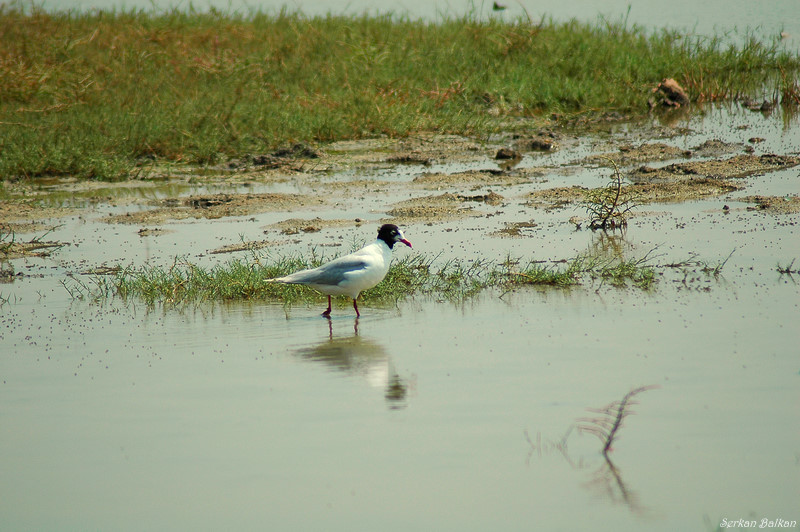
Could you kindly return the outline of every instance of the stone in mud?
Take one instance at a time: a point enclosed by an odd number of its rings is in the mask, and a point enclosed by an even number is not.
[[[481,194],[469,196],[461,195],[457,196],[464,201],[469,201],[485,203],[489,205],[500,205],[503,201],[503,196],[491,191],[486,194]]]
[[[656,87],[652,91],[656,96],[649,101],[651,107],[658,105],[665,107],[671,107],[676,108],[687,105],[691,102],[684,89],[672,78],[666,78]]]
[[[495,155],[495,159],[500,160],[508,160],[517,159],[521,158],[521,154],[513,149],[507,148],[500,148]]]
[[[547,131],[541,131],[533,137],[518,139],[514,144],[515,148],[520,151],[537,151],[541,152],[554,151],[558,149],[557,136],[555,133]]]
[[[291,146],[281,148],[272,153],[272,157],[285,158],[298,158],[315,159],[321,157],[322,152],[308,145],[301,143],[297,143]]]

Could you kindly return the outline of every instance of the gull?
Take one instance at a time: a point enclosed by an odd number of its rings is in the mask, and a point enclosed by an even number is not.
[[[404,236],[401,230],[395,224],[384,224],[379,229],[377,239],[370,244],[354,252],[331,261],[316,268],[299,271],[283,277],[265,279],[266,282],[306,285],[328,296],[328,308],[321,314],[329,318],[331,311],[331,295],[346,295],[352,298],[356,316],[361,317],[356,301],[361,291],[374,287],[385,277],[389,269],[393,246],[399,242],[411,248],[411,244]]]

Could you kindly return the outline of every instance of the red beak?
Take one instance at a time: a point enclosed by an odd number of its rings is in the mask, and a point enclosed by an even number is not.
[[[400,239],[399,242],[401,242],[409,247],[413,249],[412,245],[409,240],[404,239]]]

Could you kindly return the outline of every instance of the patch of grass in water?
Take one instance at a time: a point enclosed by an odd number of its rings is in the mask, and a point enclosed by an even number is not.
[[[471,16],[432,23],[393,16],[306,16],[285,11],[272,15],[169,10],[164,12],[126,11],[48,12],[38,7],[15,2],[0,5],[0,179],[66,175],[108,180],[147,176],[154,161],[206,166],[248,153],[261,153],[290,142],[322,142],[387,135],[397,137],[425,130],[485,137],[522,119],[526,128],[554,113],[616,112],[643,113],[652,88],[668,76],[676,79],[696,102],[729,99],[742,95],[781,94],[785,103],[797,102],[800,58],[780,47],[751,40],[739,47],[726,47],[720,39],[693,38],[671,31],[651,32],[619,22],[582,23],[578,22],[478,20]]]
[[[361,294],[360,302],[376,304],[399,301],[410,296],[420,295],[446,300],[463,300],[488,289],[510,290],[529,285],[562,288],[580,285],[586,279],[600,279],[618,287],[633,286],[643,289],[650,288],[655,279],[652,268],[643,264],[646,259],[628,262],[609,261],[583,256],[553,264],[544,264],[531,261],[520,268],[521,261],[508,258],[501,262],[482,260],[450,260],[437,265],[437,258],[418,254],[406,256],[394,262],[383,282]],[[289,305],[299,301],[312,302],[323,301],[325,296],[305,286],[267,283],[264,279],[286,275],[301,269],[318,266],[323,260],[317,257],[307,260],[296,257],[270,259],[253,254],[252,259],[236,259],[207,269],[177,258],[170,267],[152,266],[120,269],[109,276],[90,275],[90,283],[77,282],[64,285],[73,297],[88,295],[97,300],[114,297],[139,298],[149,305],[157,303],[176,304],[209,301],[258,300],[279,300]]]

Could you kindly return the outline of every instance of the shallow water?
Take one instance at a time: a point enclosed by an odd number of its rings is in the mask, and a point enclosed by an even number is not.
[[[266,303],[203,304],[182,309],[143,306],[136,301],[74,302],[60,282],[95,264],[170,263],[178,253],[205,265],[227,260],[206,250],[245,239],[261,239],[267,223],[307,213],[273,213],[232,219],[184,221],[162,225],[172,231],[152,239],[137,236],[138,226],[106,225],[99,218],[124,207],[97,202],[86,215],[68,219],[48,237],[73,242],[49,258],[14,260],[15,269],[31,275],[0,286],[0,468],[0,515],[7,530],[321,529],[330,530],[712,530],[726,519],[800,519],[796,496],[800,491],[800,332],[800,287],[796,276],[780,275],[774,266],[800,257],[798,216],[749,211],[732,197],[646,207],[661,213],[633,218],[623,238],[573,230],[568,212],[533,210],[520,203],[525,187],[498,190],[509,198],[503,214],[405,228],[415,247],[397,253],[442,253],[442,259],[517,256],[556,260],[595,248],[639,257],[656,247],[658,265],[697,256],[715,265],[734,251],[717,279],[694,269],[659,268],[660,281],[650,293],[595,285],[565,290],[522,289],[504,294],[490,291],[460,304],[413,298],[389,307],[363,306],[360,321],[343,300],[329,321],[319,316],[323,304],[288,308]],[[639,394],[610,455],[613,469],[604,461],[599,440],[576,429],[577,422],[639,386],[658,386]],[[768,132],[767,147],[790,152],[798,128],[783,129],[776,117],[735,113],[728,118]],[[746,179],[748,193],[800,193],[797,168]],[[334,240],[349,246],[352,228],[326,230],[283,243],[281,250],[302,252]],[[690,136],[660,141],[693,146],[726,127],[712,115],[689,121]],[[538,225],[522,240],[490,236],[506,222],[533,219]],[[591,178],[552,173],[548,186]],[[357,198],[344,207],[355,213],[367,210]],[[342,217],[338,210],[310,216]]]

